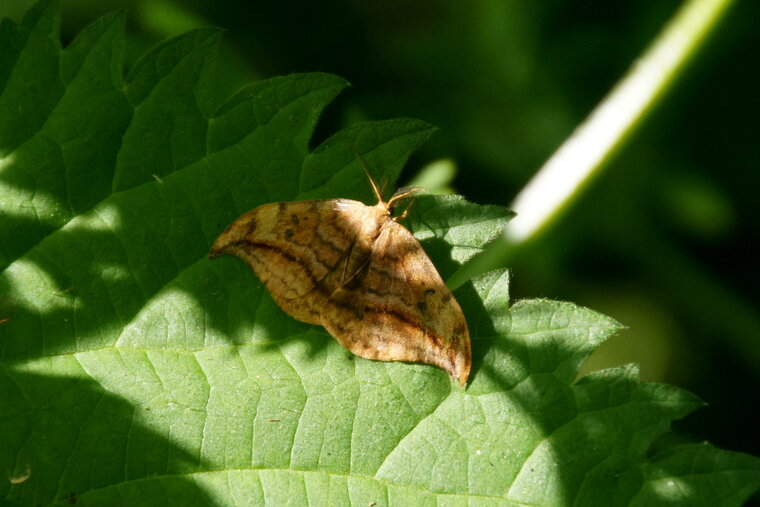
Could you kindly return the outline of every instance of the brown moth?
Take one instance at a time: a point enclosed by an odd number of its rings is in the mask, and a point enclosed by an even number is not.
[[[226,254],[235,255],[247,263],[266,286],[279,306],[297,320],[322,326],[346,348],[358,356],[374,360],[419,362],[439,366],[464,385],[468,378],[471,366],[470,339],[465,319],[460,307],[417,240],[398,220],[405,216],[392,217],[394,203],[419,189],[400,190],[386,203],[371,178],[369,179],[379,203],[371,206],[349,199],[332,199],[271,203],[260,206],[238,218],[216,239],[210,252],[211,258]]]

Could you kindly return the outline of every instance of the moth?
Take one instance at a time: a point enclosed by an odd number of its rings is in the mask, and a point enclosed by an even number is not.
[[[406,215],[393,216],[394,205],[420,188],[400,189],[386,203],[374,182],[368,178],[379,203],[370,207],[358,201],[340,198],[264,204],[236,219],[214,242],[209,257],[231,254],[245,261],[265,285],[276,303],[287,313],[299,321],[322,326],[343,346],[356,355],[371,360],[417,362],[438,366],[465,385],[471,369],[471,351],[469,333],[463,312],[416,238],[398,221]]]

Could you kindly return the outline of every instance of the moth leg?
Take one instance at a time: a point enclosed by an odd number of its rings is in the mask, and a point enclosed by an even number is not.
[[[349,262],[356,242],[354,241],[349,248],[348,254],[347,254],[343,263],[343,267],[339,285],[338,286],[337,290],[344,285],[347,281],[347,277],[349,266]]]
[[[393,222],[398,222],[406,218],[411,208],[416,201],[412,199],[404,210],[401,215],[392,218]],[[406,197],[407,195],[423,189],[416,187],[412,189],[411,188],[410,192],[401,195],[401,197]]]
[[[392,218],[392,220],[393,220],[397,222],[404,219],[408,216],[409,211],[411,207],[414,203],[414,201],[412,201],[405,209],[401,215]]]
[[[335,292],[345,287],[359,283],[362,277],[362,273],[366,273],[368,267],[371,259],[371,252],[365,249],[361,248],[357,242],[353,242],[346,257],[343,267],[341,277]]]

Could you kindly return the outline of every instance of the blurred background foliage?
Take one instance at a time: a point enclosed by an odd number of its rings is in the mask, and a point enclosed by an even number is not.
[[[649,2],[474,0],[455,2],[440,0],[352,0],[255,2],[187,0],[63,0],[62,42],[67,45],[81,28],[109,10],[128,9],[127,65],[156,42],[198,26],[217,25],[227,29],[218,66],[220,101],[247,82],[291,72],[326,71],[345,77],[354,85],[333,104],[320,124],[314,144],[338,129],[359,121],[409,116],[423,119],[441,128],[408,165],[405,180],[413,180],[425,164],[431,164],[426,176],[429,185],[452,188],[474,202],[507,205],[533,174],[612,87],[682,3],[674,0]],[[513,298],[545,297],[572,301],[610,315],[630,327],[594,354],[586,369],[639,362],[643,379],[671,382],[698,394],[710,405],[677,424],[677,439],[707,440],[721,447],[760,455],[755,409],[760,389],[760,332],[758,250],[760,169],[757,156],[758,121],[757,21],[760,17],[760,2],[738,2],[657,109],[574,207],[542,238],[512,262]],[[0,15],[19,19],[33,0],[1,0]]]

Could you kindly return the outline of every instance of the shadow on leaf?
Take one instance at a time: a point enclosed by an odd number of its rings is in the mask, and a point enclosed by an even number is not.
[[[128,401],[105,390],[96,382],[79,378],[35,374],[12,366],[6,368],[0,380],[3,385],[1,432],[4,436],[0,445],[0,470],[7,474],[9,480],[0,481],[3,498],[23,504],[43,504],[68,501],[71,496],[96,502],[98,498],[113,498],[114,490],[123,498],[140,498],[144,489],[152,483],[160,490],[169,482],[182,484],[186,498],[210,500],[192,478],[192,474],[212,468],[194,452],[167,439],[157,422],[165,418],[188,419],[184,410],[161,402],[160,397]],[[80,369],[75,360],[58,358],[49,360],[65,363],[71,374]]]

